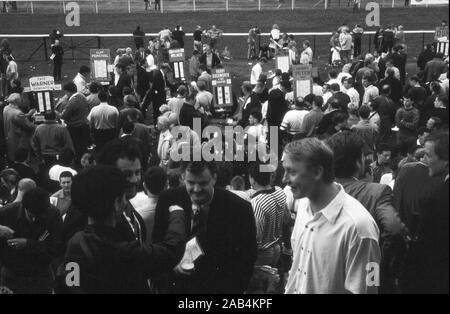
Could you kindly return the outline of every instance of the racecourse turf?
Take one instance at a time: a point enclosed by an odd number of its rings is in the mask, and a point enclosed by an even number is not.
[[[325,10],[321,9],[295,10],[234,11],[159,13],[107,13],[103,14],[81,13],[80,27],[68,27],[65,23],[65,17],[62,13],[52,14],[0,14],[0,34],[48,34],[52,29],[57,28],[66,34],[83,33],[131,33],[138,24],[146,33],[156,33],[165,26],[173,27],[178,24],[183,25],[185,32],[192,32],[197,24],[208,28],[213,24],[227,33],[235,32],[246,33],[252,24],[259,26],[263,32],[269,32],[273,24],[278,24],[282,32],[330,32],[345,22],[349,25],[360,24],[368,31],[376,29],[372,27],[366,27],[365,20],[368,12],[362,10],[356,13],[347,8]],[[403,25],[406,30],[431,30],[443,20],[448,20],[448,7],[431,7],[427,8],[382,8],[380,18],[382,25]],[[43,49],[38,50],[30,62],[24,62],[43,40],[39,39],[25,39],[11,38],[14,56],[19,60],[19,71],[22,79],[34,76],[51,74],[51,63],[44,61]],[[222,49],[227,44],[234,59],[224,64],[233,74],[236,87],[244,80],[249,78],[251,66],[246,58],[246,37],[224,37],[220,44]],[[71,49],[66,50],[63,70],[64,82],[73,77],[81,64],[88,64],[87,55],[89,47],[93,48],[98,43],[94,40],[84,45],[79,45],[90,38],[74,38],[72,43],[69,38],[63,38],[62,43],[65,48],[72,45],[81,46],[72,53]],[[308,38],[314,46],[315,62],[319,67],[321,74],[325,73],[329,50],[329,36],[296,36],[297,44]],[[414,65],[424,43],[433,42],[433,34],[407,34],[406,38],[409,65],[407,69],[410,74],[416,71]],[[102,47],[111,49],[112,54],[119,47],[134,47],[131,36],[126,38],[103,38],[101,42]],[[190,56],[192,45],[192,37],[186,37],[186,54]],[[366,34],[363,38],[363,51],[368,51],[370,38]],[[274,61],[268,63],[266,70],[274,68]],[[268,38],[263,36],[262,43],[268,43]]]

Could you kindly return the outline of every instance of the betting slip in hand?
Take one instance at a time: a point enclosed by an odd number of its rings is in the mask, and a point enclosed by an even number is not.
[[[55,54],[53,54],[50,56],[50,60],[53,60],[55,58]]]
[[[185,252],[182,259],[178,265],[177,264],[177,268],[179,266],[184,270],[192,270],[194,267],[194,263],[197,258],[203,255],[204,255],[204,253],[198,242],[196,237],[195,237],[188,242],[186,244]]]

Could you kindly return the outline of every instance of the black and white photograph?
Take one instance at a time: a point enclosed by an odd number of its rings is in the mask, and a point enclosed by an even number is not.
[[[152,294],[150,301],[174,312],[272,311],[297,302],[284,294],[449,294],[449,0],[32,0],[0,1],[0,294]]]

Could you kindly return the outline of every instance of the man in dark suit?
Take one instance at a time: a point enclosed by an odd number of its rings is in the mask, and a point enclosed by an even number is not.
[[[334,152],[335,162],[334,167],[337,182],[341,184],[346,192],[360,202],[368,211],[372,215],[380,230],[380,244],[384,258],[381,267],[381,285],[380,292],[394,292],[394,280],[396,277],[390,264],[399,257],[402,252],[398,249],[404,245],[404,236],[407,231],[405,226],[400,219],[398,214],[393,205],[393,196],[391,188],[386,185],[361,181],[359,178],[363,178],[365,174],[365,161],[364,150],[365,144],[362,138],[355,133],[348,131],[344,131],[336,134],[327,140],[328,144]]]
[[[379,134],[379,142],[387,142],[392,133],[391,129],[395,123],[395,116],[397,108],[394,102],[390,97],[392,88],[388,85],[382,85],[380,91],[381,89],[381,95],[375,98],[374,102],[378,104],[378,113],[380,117]]]
[[[407,293],[436,293],[449,294],[449,288],[449,178],[449,134],[447,130],[430,134],[425,140],[425,154],[424,161],[428,167],[428,175],[433,178],[440,178],[428,201],[423,209],[419,214],[417,225],[417,230],[410,245],[410,250],[404,265],[401,283],[402,292]],[[428,189],[422,180],[417,186]],[[399,191],[403,194],[407,191]]]
[[[256,260],[256,232],[255,221],[251,205],[231,192],[214,187],[217,178],[215,162],[188,162],[183,173],[184,181],[186,186],[166,191],[160,195],[156,209],[153,239],[157,242],[164,238],[168,225],[169,206],[177,205],[183,208],[187,217],[188,240],[197,242],[204,254],[193,261],[191,265],[181,262],[172,273],[161,276],[157,283],[162,292],[187,293],[243,293],[246,289],[253,271],[253,267]]]
[[[150,85],[150,89],[147,95],[147,99],[143,102],[142,111],[145,118],[145,113],[150,103],[152,103],[153,113],[153,121],[156,126],[157,119],[160,114],[159,107],[166,102],[166,92],[165,90],[167,85],[166,80],[165,74],[170,70],[170,66],[166,64],[163,64],[160,69],[155,69],[150,72],[148,77]]]
[[[202,64],[206,65],[207,69],[210,70],[217,67],[217,66],[221,64],[220,58],[218,57],[216,53],[214,53],[209,45],[205,45],[205,52],[199,57],[199,61],[201,65]]]
[[[172,269],[179,261],[184,251],[185,227],[184,211],[178,207],[170,208],[169,225],[168,231],[163,242],[147,244],[134,240],[125,241],[118,236],[117,229],[117,218],[127,206],[124,196],[126,188],[126,181],[123,174],[117,168],[105,166],[94,166],[85,170],[75,177],[72,189],[72,200],[82,210],[83,214],[89,217],[89,223],[83,231],[79,232],[70,240],[64,257],[64,261],[58,273],[59,292],[66,293],[119,293],[123,294],[136,293],[149,293],[148,278],[154,274]],[[67,275],[61,269],[65,269],[66,264],[76,262],[80,268],[80,287],[67,287],[64,282]]]
[[[444,55],[441,53],[437,53],[434,59],[426,63],[424,71],[426,82],[430,82],[433,80],[437,80],[441,74],[446,72],[448,70],[448,66],[444,60]]]
[[[251,112],[256,111],[254,110],[261,112],[261,107],[262,107],[258,96],[253,90],[251,83],[247,81],[243,83],[242,90],[243,93],[245,98],[243,107],[242,112],[242,119],[241,119],[239,124],[244,128],[249,125],[249,119]]]
[[[140,62],[136,69],[137,73],[137,86],[136,91],[141,101],[144,97],[149,88],[149,73],[146,71],[145,66],[145,58],[141,60],[140,61]]]
[[[60,43],[59,39],[56,39],[54,43],[51,48],[51,52],[52,52],[54,66],[53,71],[53,76],[55,81],[61,81],[62,76],[61,71],[62,73],[62,68],[64,51]]]
[[[127,200],[134,198],[141,183],[141,172],[144,165],[142,152],[136,142],[129,138],[117,139],[106,144],[103,148],[98,158],[98,164],[114,166],[120,169],[126,176],[127,183],[125,194]],[[123,215],[120,216],[115,227],[118,239],[122,241],[134,241],[145,242],[146,236],[145,224],[143,220],[130,203],[128,201],[128,205],[124,211]],[[87,216],[83,214],[75,208],[70,208],[64,221],[64,237],[65,241],[69,240],[75,233],[84,229],[87,223]]]
[[[290,82],[286,81],[281,81],[279,88],[273,90],[269,93],[268,104],[266,119],[269,126],[277,126],[281,125],[282,120],[285,114],[289,109],[285,100],[285,95],[287,91],[290,87]]]
[[[123,91],[124,87],[127,87],[132,88],[132,85],[131,78],[127,72],[127,67],[123,64],[119,62],[116,66],[116,70],[119,76],[119,79],[116,85],[118,89],[118,93],[121,97],[123,95]]]

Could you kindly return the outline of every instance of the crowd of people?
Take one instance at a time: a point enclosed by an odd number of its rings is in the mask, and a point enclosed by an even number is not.
[[[89,80],[90,68],[83,65],[73,79],[63,85],[64,94],[51,110],[44,112],[44,123],[32,121],[35,111],[22,87],[12,48],[6,40],[1,43],[2,64],[2,153],[0,225],[0,285],[15,293],[369,293],[448,292],[448,203],[449,100],[448,61],[429,44],[418,58],[416,75],[407,76],[405,42],[380,43],[372,53],[363,51],[356,38],[364,32],[358,25],[351,33],[346,25],[341,26],[331,42],[331,49],[339,52],[339,62],[329,69],[326,79],[314,74],[311,92],[303,97],[295,94],[292,72],[268,71],[266,62],[284,49],[295,50],[295,40],[274,25],[269,44],[256,52],[257,26],[250,29],[248,57],[258,59],[248,79],[242,83],[240,95],[233,92],[230,124],[245,133],[244,144],[234,137],[232,157],[244,151],[245,160],[175,160],[173,156],[187,148],[189,158],[197,149],[208,150],[211,138],[204,138],[194,127],[197,119],[203,131],[216,115],[211,70],[223,67],[224,56],[219,53],[218,44],[223,32],[214,26],[205,32],[199,25],[194,33],[187,83],[175,79],[169,62],[168,49],[185,47],[183,27],[165,28],[145,46],[145,34],[138,26],[133,34],[137,49],[118,49],[109,87]],[[275,166],[262,159],[250,161],[249,152],[253,143],[278,158]],[[292,63],[313,64],[313,50],[305,40],[302,52],[292,54]],[[67,285],[74,264],[79,266],[81,280]],[[270,147],[277,140],[278,148]]]

